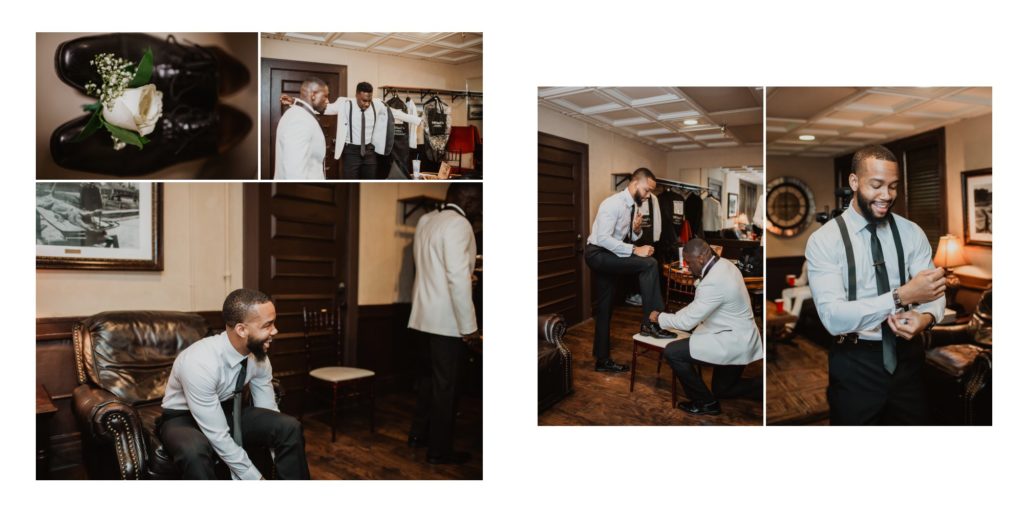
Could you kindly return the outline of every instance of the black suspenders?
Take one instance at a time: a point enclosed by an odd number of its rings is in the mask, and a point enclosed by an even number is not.
[[[354,141],[352,131],[352,111],[356,108],[356,104],[355,100],[350,100],[350,107],[348,123],[349,133],[349,144],[354,144]],[[371,106],[374,118],[374,125],[373,130],[371,133],[371,143],[372,145],[373,136],[375,132],[377,124],[376,121],[376,109],[371,98]],[[365,123],[365,117],[363,117],[361,122]]]
[[[839,228],[844,244],[848,268],[848,301],[856,301],[856,269],[853,249],[848,229],[842,215],[835,218]],[[894,216],[889,215],[889,223],[896,248],[899,268],[901,286],[906,283],[906,277],[905,258],[901,240]]]

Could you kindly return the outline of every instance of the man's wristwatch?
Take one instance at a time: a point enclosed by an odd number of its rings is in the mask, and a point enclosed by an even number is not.
[[[906,306],[902,301],[899,295],[899,289],[895,287],[892,291],[893,300],[897,309],[904,309]]]

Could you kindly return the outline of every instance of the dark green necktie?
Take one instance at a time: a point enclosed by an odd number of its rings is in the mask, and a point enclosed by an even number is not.
[[[890,292],[889,279],[880,241],[877,235],[877,224],[869,222],[866,227],[871,235],[871,247],[877,288],[879,295]],[[897,366],[896,343],[896,337],[886,321],[881,324],[882,336],[883,365],[888,373],[893,374]]]
[[[241,419],[242,393],[245,382],[247,368],[248,356],[241,362],[241,368],[236,381],[236,385],[234,390],[233,407],[233,418],[232,437],[238,446],[243,446],[242,437]]]

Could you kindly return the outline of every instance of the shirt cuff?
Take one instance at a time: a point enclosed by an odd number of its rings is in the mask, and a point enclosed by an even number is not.
[[[260,480],[262,477],[262,475],[258,469],[256,469],[255,465],[251,465],[242,475],[237,475],[239,480]]]

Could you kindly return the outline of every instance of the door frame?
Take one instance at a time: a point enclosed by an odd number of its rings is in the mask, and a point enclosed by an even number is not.
[[[338,74],[339,91],[332,91],[334,98],[347,96],[347,65],[342,65],[283,59],[261,58],[260,106],[260,127],[261,133],[260,180],[273,180],[273,169],[271,165],[271,135],[272,131],[270,114],[272,98],[269,97],[271,89],[271,69],[285,68],[297,71],[308,71],[318,73]],[[332,154],[325,157],[331,158]]]
[[[343,341],[343,365],[355,366],[357,362],[359,305],[358,300],[359,271],[360,183],[336,183],[335,187],[346,187],[347,205],[346,247],[349,253],[346,258],[345,271],[345,331]],[[258,289],[260,272],[260,232],[259,214],[261,206],[260,187],[271,187],[271,196],[273,196],[273,187],[278,186],[276,182],[252,182],[243,184],[243,245],[246,249],[243,253],[243,288]]]
[[[580,198],[577,212],[577,223],[580,231],[582,250],[578,251],[582,273],[580,277],[582,295],[579,299],[581,308],[581,322],[591,318],[593,309],[591,294],[591,276],[584,258],[586,241],[590,234],[589,187],[589,145],[581,142],[544,132],[538,130],[538,146],[544,145],[582,154],[581,162],[580,185],[578,192]]]

